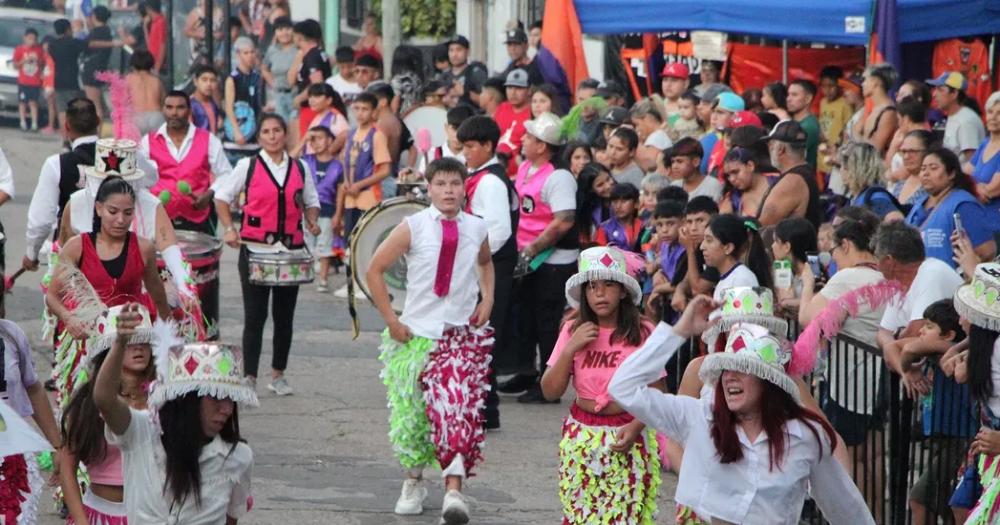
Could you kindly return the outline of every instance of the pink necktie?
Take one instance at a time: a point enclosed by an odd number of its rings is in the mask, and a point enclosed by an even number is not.
[[[459,238],[457,224],[455,220],[441,219],[442,231],[442,240],[434,287],[435,294],[439,297],[444,297],[449,293],[450,285],[455,257]]]

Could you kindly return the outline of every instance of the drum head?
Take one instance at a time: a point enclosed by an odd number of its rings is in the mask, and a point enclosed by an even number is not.
[[[405,218],[422,210],[428,206],[428,202],[401,197],[387,200],[378,206],[367,211],[359,221],[352,239],[350,261],[354,282],[370,300],[371,294],[364,276],[378,247],[397,225],[401,223]],[[401,258],[383,274],[387,285],[393,309],[398,313],[402,312],[406,294],[406,266],[405,259]]]
[[[425,128],[430,131],[432,140],[432,147],[442,146],[447,140],[445,129],[447,122],[447,111],[441,108],[426,106],[415,109],[406,115],[404,122],[413,137],[416,137],[418,132],[421,128]]]
[[[177,244],[181,251],[188,260],[192,260],[212,257],[217,252],[221,250],[222,246],[222,241],[216,237],[208,235],[204,233],[184,230],[175,230]]]

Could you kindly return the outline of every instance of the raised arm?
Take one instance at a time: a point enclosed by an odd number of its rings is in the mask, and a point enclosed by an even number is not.
[[[107,355],[103,364],[96,377],[93,394],[94,402],[107,426],[115,435],[123,435],[128,428],[131,421],[131,415],[129,406],[119,395],[122,365],[125,348],[129,339],[133,334],[141,319],[135,304],[127,305],[116,320],[117,337]]]

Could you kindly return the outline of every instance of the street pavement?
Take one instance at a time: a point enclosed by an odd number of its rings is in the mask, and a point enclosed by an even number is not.
[[[254,509],[241,523],[256,525],[410,525],[438,523],[443,494],[438,469],[426,472],[430,493],[423,516],[401,518],[391,513],[403,478],[387,440],[387,413],[384,388],[379,379],[378,333],[384,327],[378,314],[366,301],[359,305],[362,333],[353,341],[346,300],[318,293],[312,285],[301,287],[296,312],[294,340],[287,374],[296,394],[280,399],[266,390],[264,376],[258,388],[262,406],[241,412],[241,431],[254,452]],[[562,403],[554,405],[520,405],[512,397],[503,397],[501,408],[502,428],[487,434],[484,465],[466,484],[466,494],[471,498],[473,525],[554,524],[561,522],[557,472],[560,429],[572,395],[568,392]],[[14,170],[17,196],[0,209],[0,217],[7,232],[6,259],[8,275],[18,268],[24,252],[25,216],[40,168],[46,156],[60,151],[59,139],[0,127],[0,146]],[[38,287],[42,271],[22,275],[6,299],[7,317],[20,325],[31,338],[38,375],[47,377],[52,350],[40,340],[42,297]],[[235,250],[226,248],[222,262],[221,332],[223,341],[240,343],[243,317]],[[674,475],[665,472],[660,501],[660,524],[673,523]],[[48,491],[40,508],[40,525],[61,524]],[[270,363],[270,322],[265,332],[260,375],[265,376]],[[330,281],[334,291],[345,282],[342,273]]]

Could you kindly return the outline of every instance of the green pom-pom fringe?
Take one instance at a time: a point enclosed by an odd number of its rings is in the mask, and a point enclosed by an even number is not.
[[[426,406],[419,381],[428,359],[435,346],[435,341],[416,336],[404,345],[392,339],[387,328],[382,334],[381,354],[379,359],[384,365],[380,377],[387,390],[390,429],[389,438],[396,456],[403,467],[407,469],[437,464],[435,448],[431,439],[431,430],[430,423],[426,415]]]

